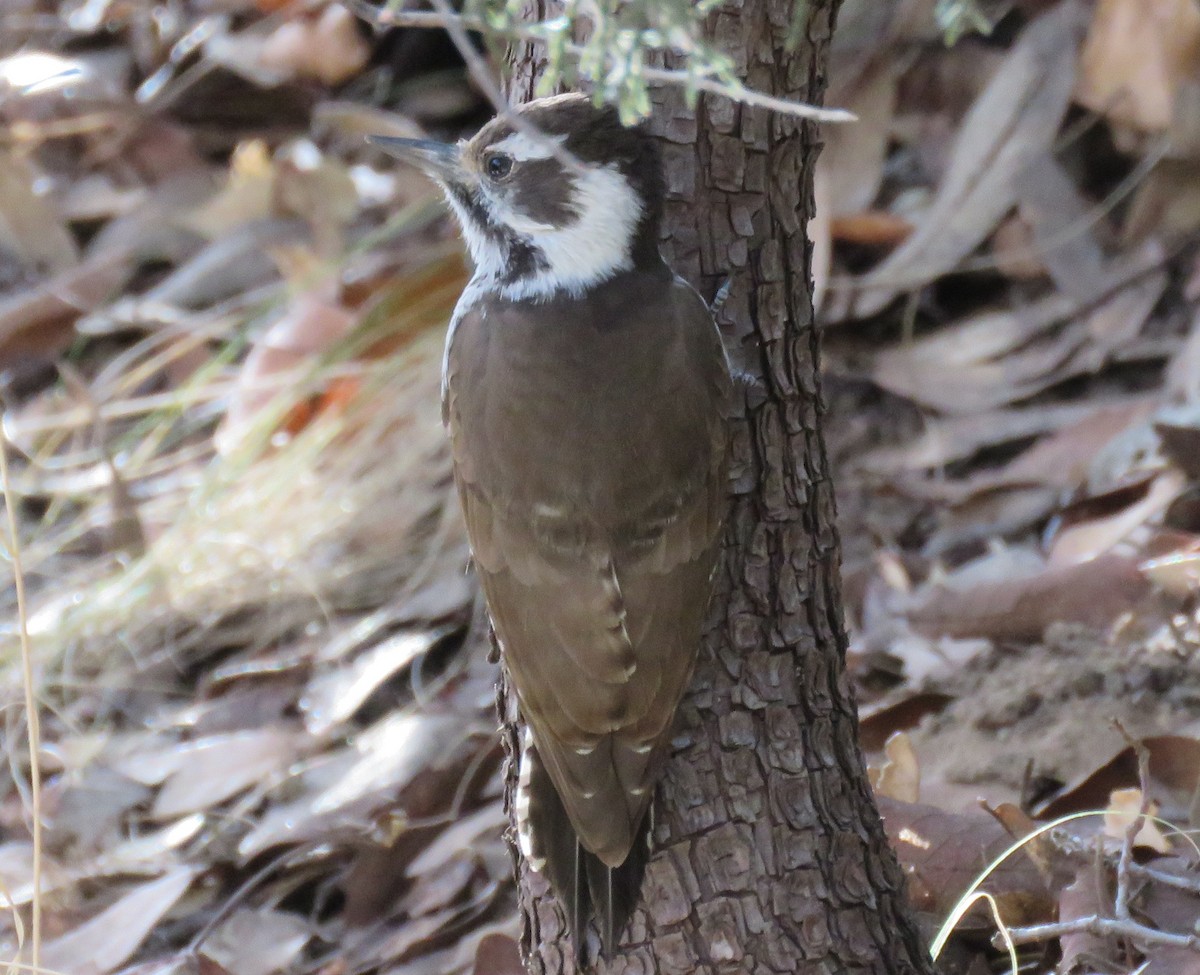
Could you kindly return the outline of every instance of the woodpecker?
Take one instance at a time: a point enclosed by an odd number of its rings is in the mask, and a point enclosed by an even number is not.
[[[658,145],[642,127],[623,127],[615,110],[575,93],[533,101],[488,123],[472,139],[455,144],[381,137],[371,141],[423,169],[440,184],[459,222],[475,269],[452,317],[443,364],[442,407],[452,446],[454,473],[476,568],[524,726],[516,802],[518,843],[530,866],[545,873],[564,911],[581,966],[587,925],[594,914],[605,953],[610,955],[638,898],[649,849],[654,787],[670,748],[674,714],[691,678],[712,589],[726,504],[730,370],[719,331],[704,300],[666,265],[657,247],[665,187]]]

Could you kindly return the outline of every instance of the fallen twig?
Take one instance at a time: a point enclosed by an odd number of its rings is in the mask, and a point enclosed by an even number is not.
[[[1125,938],[1143,947],[1163,947],[1186,948],[1200,952],[1200,936],[1167,932],[1145,926],[1134,921],[1109,918],[1094,915],[1069,921],[1023,927],[1014,927],[1007,929],[1014,944],[1027,944],[1055,939],[1074,934],[1090,934],[1101,937],[1116,937]]]
[[[1153,867],[1139,864],[1135,862],[1130,863],[1129,870],[1130,875],[1137,876],[1149,881],[1162,884],[1200,895],[1200,877],[1190,877],[1177,875],[1154,869]]]
[[[1150,811],[1149,753],[1143,742],[1132,737],[1118,724],[1119,729],[1133,749],[1137,758],[1141,799],[1138,813],[1130,822],[1125,832],[1118,862],[1114,910],[1116,918],[1123,921],[1130,921],[1129,898],[1132,885],[1130,871],[1136,839],[1145,824]]]

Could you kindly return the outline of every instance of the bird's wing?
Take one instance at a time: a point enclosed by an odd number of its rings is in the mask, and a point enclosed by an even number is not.
[[[536,744],[584,846],[610,864],[620,863],[628,852],[646,808],[676,706],[690,677],[700,630],[708,602],[717,546],[711,545],[662,573],[649,562],[623,572],[590,563],[571,571],[562,565],[527,582],[510,569],[478,569],[505,660]],[[515,531],[507,531],[507,542],[514,545]],[[473,516],[479,518],[481,506],[475,502]]]
[[[503,478],[484,468],[491,447],[470,439],[478,434],[462,428],[456,402],[459,388],[479,396],[485,380],[471,373],[488,354],[489,323],[466,316],[458,329],[464,341],[478,343],[450,361],[465,373],[450,376],[448,409],[459,491],[477,567],[505,659],[538,749],[583,845],[609,863],[619,863],[629,850],[649,802],[676,706],[689,680],[710,593],[726,499],[728,372],[719,336],[703,302],[690,289],[665,305],[679,320],[663,331],[673,363],[662,379],[672,387],[646,421],[648,432],[631,431],[628,446],[617,442],[613,451],[641,451],[648,470],[670,472],[667,485],[648,480],[621,501],[629,509],[602,532],[583,514],[514,503]],[[503,405],[477,403],[473,409],[500,411]]]
[[[447,413],[455,457],[456,480],[477,568],[507,668],[540,759],[581,845],[610,869],[624,863],[642,832],[657,775],[667,752],[674,712],[690,679],[710,595],[726,501],[728,374],[719,335],[698,296],[673,336],[679,376],[666,376],[674,391],[657,405],[645,431],[630,431],[630,443],[612,445],[613,452],[644,451],[647,470],[664,472],[661,493],[653,479],[640,483],[619,505],[628,508],[599,527],[589,513],[514,502],[521,490],[489,468],[489,447],[461,425],[456,395],[487,396],[481,376],[470,374],[486,354],[486,324],[467,318],[458,327],[463,341],[481,346],[452,359]],[[503,407],[474,400],[471,415],[479,423],[477,412]]]

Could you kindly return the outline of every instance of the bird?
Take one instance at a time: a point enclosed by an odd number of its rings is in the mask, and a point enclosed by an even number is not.
[[[474,269],[451,318],[443,361],[442,408],[474,564],[522,722],[515,806],[517,843],[529,866],[545,874],[563,910],[581,968],[588,926],[595,917],[603,953],[610,957],[638,901],[650,850],[655,786],[671,748],[673,719],[692,676],[714,585],[727,506],[731,374],[722,338],[709,306],[664,260],[658,247],[666,181],[658,144],[644,126],[625,126],[616,109],[576,93],[533,100],[497,116],[469,139],[455,143],[373,136],[377,146],[422,169],[440,185],[459,223]]]

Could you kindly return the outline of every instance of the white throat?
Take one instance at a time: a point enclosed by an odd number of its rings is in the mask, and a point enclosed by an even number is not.
[[[505,276],[507,256],[497,242],[474,229],[467,214],[459,212],[467,243],[476,267],[474,279],[481,286],[510,300],[544,300],[556,294],[578,295],[633,265],[631,251],[636,228],[643,214],[639,198],[615,165],[588,168],[574,177],[573,206],[579,216],[566,226],[543,224],[517,212],[496,195],[488,194],[488,205],[494,219],[512,230],[540,252],[546,265],[512,283],[500,284]]]

